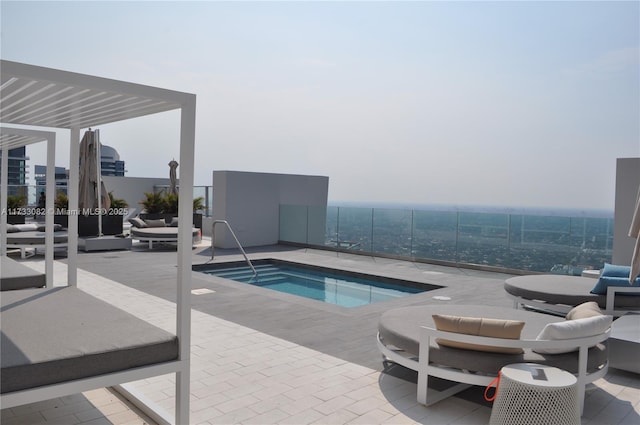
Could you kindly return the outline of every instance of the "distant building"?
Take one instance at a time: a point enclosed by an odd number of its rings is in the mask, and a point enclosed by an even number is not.
[[[119,154],[114,148],[105,145],[101,145],[101,176],[124,176],[126,171],[125,168],[125,162],[121,160]],[[55,167],[55,174],[56,188],[65,192],[67,188],[69,171],[62,167]],[[41,165],[35,165],[35,178],[38,193],[46,184],[46,167]]]
[[[26,161],[29,159],[26,155],[26,150],[25,146],[24,146],[8,150],[8,186],[7,195],[16,195],[27,196],[28,187],[27,186],[27,175],[28,173],[26,165]],[[0,158],[2,157],[2,153],[0,150]],[[0,172],[1,170],[1,162],[0,164]]]
[[[101,174],[104,176],[125,176],[125,162],[121,160],[119,155],[117,151],[113,148],[106,145],[101,145]]]
[[[38,165],[34,165],[34,176],[36,187],[36,192],[39,193],[45,189],[46,183],[46,166]],[[63,167],[55,167],[55,182],[56,190],[62,190],[66,193],[69,171]]]

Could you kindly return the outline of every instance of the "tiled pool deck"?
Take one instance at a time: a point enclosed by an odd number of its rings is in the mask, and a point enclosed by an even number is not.
[[[512,305],[501,288],[506,275],[323,251],[275,246],[249,252],[251,258],[277,258],[443,285],[442,289],[382,303],[348,309],[198,273],[193,274],[193,289],[204,294],[192,296],[191,423],[199,424],[487,424],[491,408],[482,401],[482,388],[476,387],[428,408],[416,403],[416,386],[412,375],[396,367],[393,376],[382,372],[381,357],[375,346],[377,319],[382,312],[394,306],[433,303]],[[175,249],[146,249],[135,244],[131,251],[88,253],[79,256],[79,287],[88,292],[170,331],[176,327],[174,310],[176,262]],[[2,424],[140,424],[153,422],[106,388],[86,393],[2,411]],[[582,424],[640,424],[640,376],[612,369],[607,376],[588,387]],[[146,396],[169,411],[173,409],[173,375],[138,382],[134,385]],[[236,251],[216,250],[215,262],[242,260]],[[208,262],[210,253],[205,245],[193,251],[194,265]],[[64,261],[56,261],[55,282],[60,283],[67,279]],[[36,268],[44,268],[42,258],[26,262]],[[451,297],[450,301],[438,301],[434,296]]]

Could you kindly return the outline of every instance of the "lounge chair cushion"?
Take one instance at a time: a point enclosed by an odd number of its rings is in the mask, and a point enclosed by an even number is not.
[[[146,225],[146,227],[151,228],[166,227],[166,223],[164,219],[145,219],[144,221]]]
[[[132,217],[134,218],[129,218],[128,222],[129,221],[133,227],[138,228],[143,228],[147,227],[147,224],[141,219],[137,217]]]
[[[178,227],[179,223],[179,218],[177,217],[172,217],[171,221],[168,225],[168,226],[173,227]]]
[[[570,310],[565,317],[567,321],[568,320],[572,320],[591,317],[599,316],[604,315],[596,302],[587,302],[579,305]]]
[[[0,290],[2,291],[15,290],[29,288],[35,288],[44,287],[46,284],[46,275],[33,269],[10,258],[5,256],[0,256]]]
[[[630,285],[628,277],[623,277],[607,276],[601,275],[596,284],[591,291],[592,294],[603,295],[607,295],[607,287],[640,287],[640,276]]]
[[[37,229],[36,230],[40,232],[45,232],[46,230],[46,224],[42,223],[41,223],[37,225]],[[52,228],[54,232],[57,231],[61,231],[63,228],[61,224],[54,223]]]
[[[620,265],[616,265],[605,263],[600,276],[619,277],[629,277],[630,273],[630,266]]]
[[[20,231],[15,225],[11,224],[7,224],[7,233],[15,233]]]
[[[537,338],[539,340],[561,340],[579,338],[599,335],[605,332],[611,326],[612,320],[612,316],[606,315],[597,316],[547,324],[540,333]],[[534,349],[535,352],[547,354],[558,354],[576,351],[575,349],[555,348],[550,348],[546,349]]]
[[[523,326],[524,328],[525,322],[521,321],[498,319],[466,317],[434,314],[432,317],[437,329],[443,331],[471,335],[510,339],[519,339]],[[524,352],[521,348],[498,347],[466,343],[448,340],[441,338],[435,339],[439,345],[470,350],[501,353],[520,354]]]
[[[35,231],[39,230],[38,229],[38,225],[36,224],[28,223],[26,224],[18,224],[14,225],[20,232]]]
[[[32,231],[21,231],[7,236],[7,243],[9,246],[14,245],[45,245],[46,232]],[[65,231],[58,231],[60,232],[55,232],[53,236],[54,244],[66,244],[68,241],[68,233]]]
[[[5,393],[109,373],[178,359],[178,341],[176,336],[92,296],[77,288],[65,287],[49,289],[29,289],[5,292],[0,300],[2,305],[1,356],[0,392]]]

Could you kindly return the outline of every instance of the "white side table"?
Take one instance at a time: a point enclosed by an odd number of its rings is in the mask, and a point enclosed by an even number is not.
[[[553,367],[528,363],[508,365],[502,368],[496,398],[494,402],[490,421],[490,425],[512,425],[521,424],[526,425],[571,424],[580,425],[580,414],[579,410],[577,380],[575,376],[568,372]]]

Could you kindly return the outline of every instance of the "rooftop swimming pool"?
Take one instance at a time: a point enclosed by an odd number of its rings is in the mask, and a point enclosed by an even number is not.
[[[246,263],[242,262],[226,263],[194,266],[194,271],[236,281],[345,307],[356,307],[407,296],[440,288],[439,286],[346,271],[292,263],[275,260],[260,260],[253,263],[257,272],[255,276]]]

